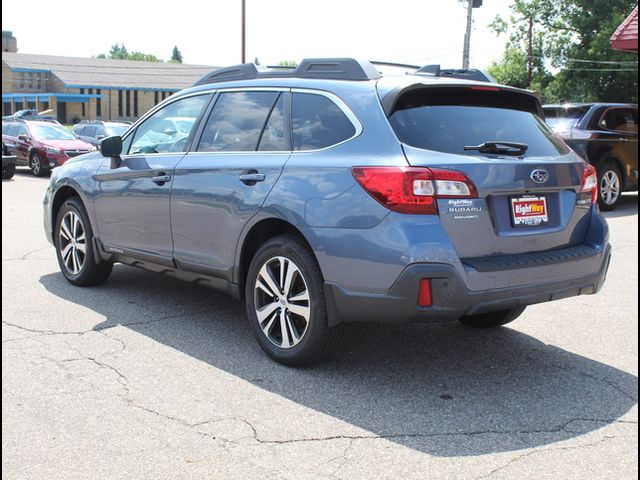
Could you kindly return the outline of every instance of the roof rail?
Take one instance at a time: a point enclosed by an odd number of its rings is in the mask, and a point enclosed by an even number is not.
[[[442,69],[440,65],[434,64],[436,65],[428,65],[418,69],[414,74],[423,75],[429,75],[439,77],[445,77],[469,80],[481,81],[485,82],[496,83],[496,80],[488,73],[478,69]]]
[[[362,81],[378,79],[381,75],[370,62],[357,60],[352,58],[319,58],[317,59],[305,59],[295,68],[284,68],[260,69],[253,63],[242,64],[215,70],[209,73],[192,85],[194,86],[238,80],[249,80],[259,78],[274,78],[285,77],[340,80]]]

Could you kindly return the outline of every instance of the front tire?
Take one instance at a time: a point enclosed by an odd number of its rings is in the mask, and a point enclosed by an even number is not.
[[[48,170],[42,167],[41,159],[37,152],[31,155],[29,162],[29,166],[34,176],[41,177],[45,176],[48,172]]]
[[[622,176],[619,169],[616,164],[610,161],[605,161],[598,169],[598,202],[599,206],[602,211],[610,211],[615,209],[621,200],[622,186]]]
[[[287,235],[272,238],[261,247],[252,259],[247,276],[245,294],[245,301],[249,320],[253,327],[259,344],[266,354],[279,363],[290,366],[298,366],[314,364],[326,358],[334,350],[337,340],[337,330],[328,326],[322,276],[315,257],[297,237]]]
[[[71,283],[78,286],[92,286],[100,284],[107,280],[112,270],[113,263],[109,262],[102,262],[96,263],[93,248],[93,232],[85,209],[79,198],[73,196],[63,204],[58,213],[54,235],[57,258],[61,270],[66,279]]]
[[[513,321],[517,318],[524,312],[526,307],[521,307],[512,309],[476,315],[471,315],[462,317],[458,320],[463,324],[477,328],[485,329],[497,327],[504,325]]]
[[[15,163],[12,163],[2,167],[2,178],[5,179],[12,179],[15,173],[16,167]]]

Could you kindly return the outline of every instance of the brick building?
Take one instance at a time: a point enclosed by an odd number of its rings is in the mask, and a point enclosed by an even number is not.
[[[2,50],[2,83],[3,115],[9,115],[20,109],[33,108],[38,110],[53,109],[61,123],[70,124],[84,119],[119,120],[135,120],[169,95],[190,85],[214,68],[209,66],[168,63],[36,55],[11,52]],[[3,31],[3,48],[5,36]],[[9,31],[7,37],[12,37]]]

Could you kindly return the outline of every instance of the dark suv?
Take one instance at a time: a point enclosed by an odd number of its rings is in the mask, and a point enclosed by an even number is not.
[[[262,349],[278,362],[294,365],[316,361],[328,353],[336,340],[338,323],[356,321],[431,321],[456,320],[478,328],[498,327],[517,318],[528,305],[599,291],[609,264],[608,227],[596,205],[597,174],[545,125],[539,100],[532,92],[495,84],[423,73],[383,77],[371,63],[347,59],[304,60],[295,70],[260,70],[253,63],[217,70],[153,108],[121,137],[104,138],[100,151],[75,158],[54,171],[43,203],[46,237],[54,245],[61,272],[72,285],[89,286],[106,281],[115,261],[207,285],[244,299],[248,316]],[[180,121],[185,129],[167,128]]]
[[[599,181],[599,205],[602,210],[612,210],[620,203],[622,191],[638,191],[638,105],[631,104],[593,103],[595,104],[579,104],[547,105],[542,107],[548,124],[583,158],[596,167]]]
[[[101,121],[83,121],[73,126],[72,131],[79,139],[98,147],[102,139],[111,136],[123,136],[131,125],[131,123]]]
[[[53,168],[61,165],[71,157],[94,151],[95,147],[78,139],[65,127],[56,122],[17,120],[2,123],[2,141],[12,155],[16,155],[16,166],[28,166],[36,176],[44,176]]]

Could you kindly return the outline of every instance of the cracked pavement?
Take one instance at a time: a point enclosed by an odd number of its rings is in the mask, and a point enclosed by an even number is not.
[[[82,289],[69,285],[58,271],[55,254],[43,235],[41,201],[48,181],[19,172],[13,180],[2,182],[2,367],[3,479],[372,479],[502,479],[511,478],[616,479],[637,478],[638,257],[637,195],[625,195],[621,209],[608,215],[614,251],[607,283],[602,293],[532,307],[509,328],[480,332],[457,324],[419,325],[349,325],[344,328],[343,344],[332,360],[318,367],[296,370],[271,363],[254,342],[240,303],[208,289],[119,265],[108,282],[99,288]]]

